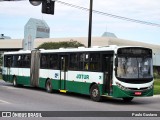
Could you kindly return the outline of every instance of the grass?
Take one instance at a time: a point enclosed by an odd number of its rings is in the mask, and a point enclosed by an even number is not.
[[[2,80],[2,75],[0,73],[0,80]]]
[[[154,82],[154,95],[160,94],[160,79],[155,79]]]

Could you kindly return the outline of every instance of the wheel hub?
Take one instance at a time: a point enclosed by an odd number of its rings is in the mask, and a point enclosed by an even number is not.
[[[95,97],[97,97],[98,93],[98,90],[96,89],[95,88],[92,92],[92,96]]]
[[[48,83],[47,86],[48,92],[50,89],[50,83]]]

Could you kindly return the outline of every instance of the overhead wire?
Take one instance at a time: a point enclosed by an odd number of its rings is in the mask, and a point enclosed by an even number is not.
[[[158,27],[160,27],[160,24],[149,22],[144,21],[130,18],[126,17],[124,17],[112,14],[104,12],[103,12],[96,10],[92,10],[92,12],[98,14],[110,17],[118,19],[127,21],[136,23],[148,25]],[[55,0],[55,2],[65,5],[71,7],[86,11],[89,11],[89,9],[87,8],[72,4],[58,0]]]

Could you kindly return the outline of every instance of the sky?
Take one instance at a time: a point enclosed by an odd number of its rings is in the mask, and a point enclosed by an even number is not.
[[[55,38],[78,37],[88,37],[89,12],[63,5],[57,2],[55,4],[55,15],[41,14],[41,5],[37,6],[32,6],[28,0],[23,1],[11,2],[0,2],[0,34],[5,34],[3,35],[9,36],[13,39],[24,39],[24,27],[30,18],[42,19],[45,20],[50,27],[50,38]],[[122,20],[94,13],[93,12],[92,27],[92,37],[100,37],[105,31],[110,32],[115,34],[119,38],[128,40],[144,42],[154,44],[160,44],[160,27],[151,26],[132,22]],[[102,12],[120,16],[138,20],[160,24],[160,0],[93,0],[93,9]],[[89,0],[59,0],[61,1],[80,6],[87,8],[89,8]]]

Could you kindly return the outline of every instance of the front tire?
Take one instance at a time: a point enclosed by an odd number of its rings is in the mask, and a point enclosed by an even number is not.
[[[52,87],[51,80],[47,80],[46,85],[46,90],[48,93],[52,93],[53,91]]]
[[[98,102],[102,100],[101,95],[100,97],[100,92],[97,84],[95,84],[91,86],[90,91],[90,96],[92,100]]]

